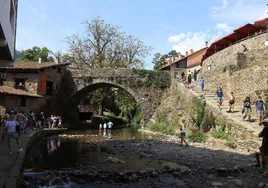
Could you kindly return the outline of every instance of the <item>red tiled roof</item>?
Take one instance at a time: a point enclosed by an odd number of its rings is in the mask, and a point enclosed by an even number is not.
[[[7,69],[8,70],[27,70],[25,69],[32,70],[37,70],[47,68],[61,66],[66,66],[70,64],[69,62],[60,63],[52,62],[45,62],[41,63],[35,62],[15,62],[13,66],[14,67],[0,67],[0,69],[3,68]]]
[[[225,48],[226,48],[233,43],[241,40],[244,39],[250,35],[256,34],[254,33],[266,28],[266,24],[268,24],[268,19],[266,18],[264,19],[258,20],[253,23],[255,24],[251,24],[249,23],[244,25],[236,29],[231,33],[214,42],[209,46],[207,51],[204,56],[203,55],[202,61],[213,54]]]
[[[189,57],[205,49],[206,49],[206,47],[201,49],[197,51],[196,51],[191,54],[190,54],[187,56],[185,56],[182,58],[172,62],[171,63],[159,68],[159,70],[163,69],[176,63],[188,58]]]
[[[30,97],[34,97],[41,98],[42,96],[35,94],[31,94],[25,91],[18,89],[13,88],[8,86],[0,86],[0,94],[11,95],[26,96]]]

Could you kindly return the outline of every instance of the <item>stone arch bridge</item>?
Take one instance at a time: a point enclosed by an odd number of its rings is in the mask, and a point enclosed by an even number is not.
[[[153,85],[149,86],[145,86],[144,83],[146,76],[140,74],[136,71],[132,69],[122,68],[115,69],[113,68],[105,68],[101,69],[95,69],[91,71],[87,71],[83,72],[79,71],[75,72],[72,71],[73,78],[76,88],[69,102],[69,107],[65,108],[68,109],[67,117],[77,121],[79,112],[77,107],[81,100],[85,98],[88,94],[97,89],[107,86],[111,86],[117,88],[121,88],[127,91],[135,100],[140,105],[143,116],[143,125],[146,125],[158,106],[160,105],[162,97],[163,97],[167,90],[155,87]]]

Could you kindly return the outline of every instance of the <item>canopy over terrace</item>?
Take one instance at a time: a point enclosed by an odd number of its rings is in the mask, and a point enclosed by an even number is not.
[[[244,39],[253,35],[257,32],[262,31],[266,26],[268,20],[266,17],[265,19],[259,20],[254,23],[254,25],[249,23],[243,26],[236,29],[231,33],[216,41],[211,44],[208,48],[202,59],[202,61],[208,57],[221,50],[227,47]]]

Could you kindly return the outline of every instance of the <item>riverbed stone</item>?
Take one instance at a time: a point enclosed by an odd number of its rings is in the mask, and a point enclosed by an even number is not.
[[[219,187],[225,185],[223,183],[219,182],[212,182],[211,185],[214,186]]]

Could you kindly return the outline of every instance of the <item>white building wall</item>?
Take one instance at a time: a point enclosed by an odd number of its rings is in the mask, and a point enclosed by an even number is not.
[[[16,29],[16,25],[17,11],[15,8],[14,0],[0,0],[0,23],[4,33],[6,39],[7,45],[8,43],[8,48],[12,56],[13,60],[14,60],[15,45]],[[14,9],[14,18],[13,27],[10,21],[10,8],[11,2],[12,2]]]

